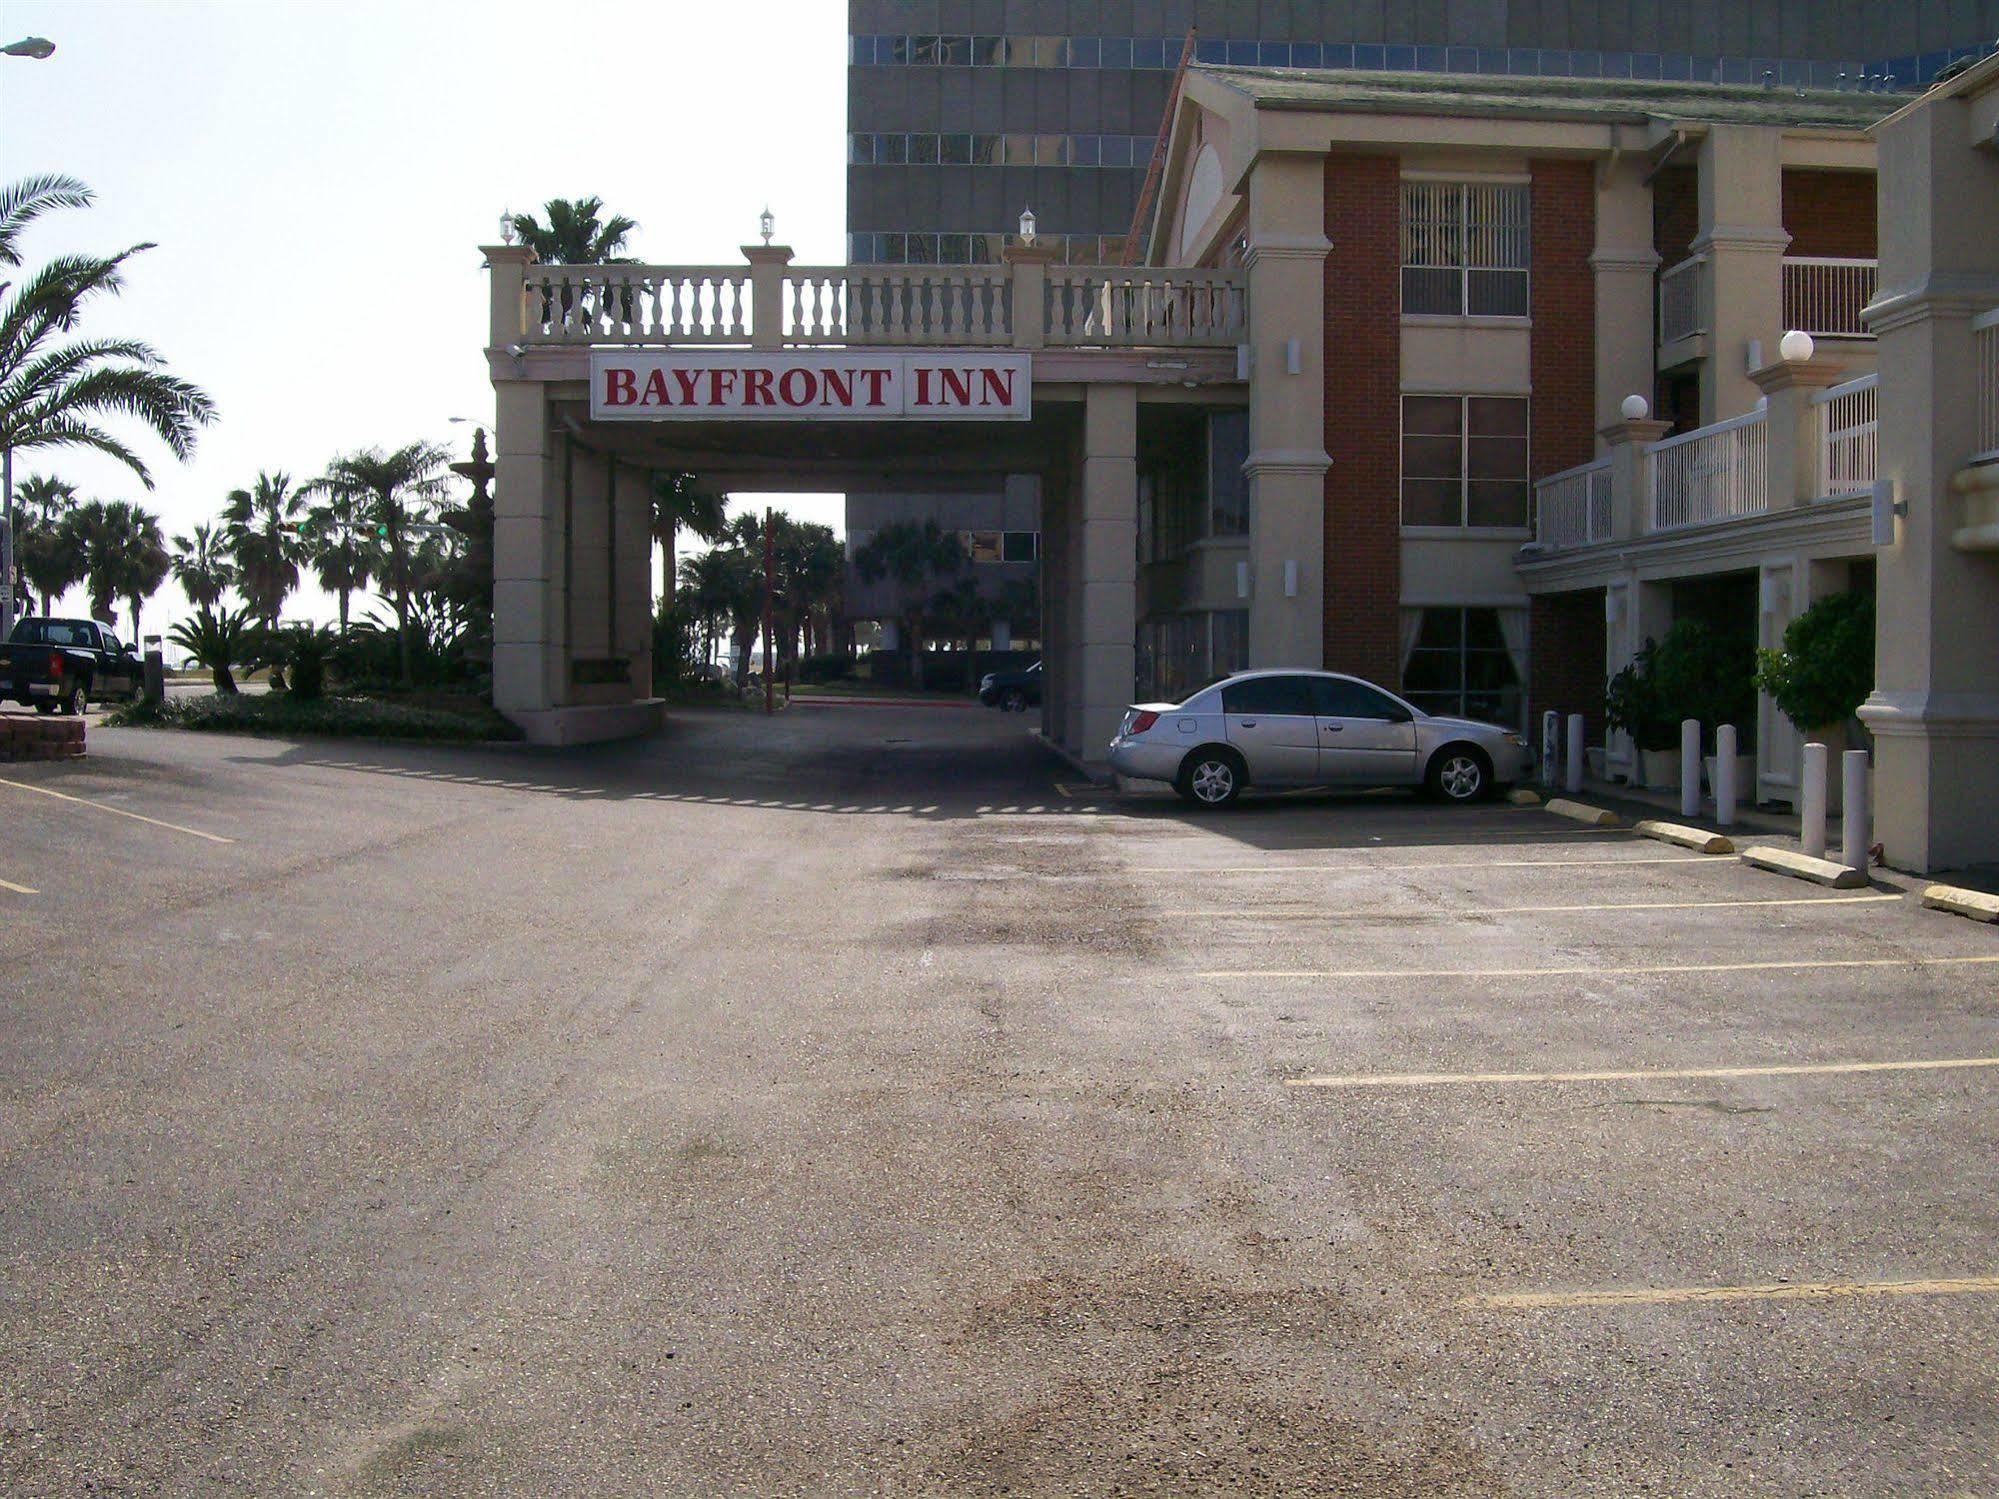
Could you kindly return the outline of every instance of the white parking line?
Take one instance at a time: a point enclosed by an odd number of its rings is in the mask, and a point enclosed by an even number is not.
[[[1999,954],[1932,958],[1825,959],[1698,964],[1648,965],[1621,965],[1611,961],[1574,966],[1486,969],[1252,969],[1184,970],[1184,976],[1203,979],[1265,980],[1278,979],[1351,979],[1356,980],[1526,978],[1564,976],[1654,975],[1850,969],[1912,968],[1992,964],[1999,963]]]
[[[1533,914],[1585,913],[1769,907],[1828,906],[1901,901],[1900,893],[1847,896],[1693,901],[1573,904],[1451,909],[1437,912],[1440,917],[1458,917]],[[1267,920],[1407,919],[1408,911],[1383,908],[1364,908],[1341,911],[1259,908],[1253,909],[1230,909],[1175,911],[1169,914],[1179,918]]]
[[[1470,1085],[1502,1085],[1792,1076],[1988,1068],[1999,1067],[1999,1056],[1870,1062],[1808,1063],[1686,1068],[1612,1069],[1559,1072],[1495,1072],[1320,1075],[1284,1080],[1287,1087],[1335,1089],[1400,1088]]]
[[[1300,873],[1360,873],[1375,874],[1420,871],[1474,870],[1500,868],[1542,868],[1674,865],[1711,870],[1741,867],[1733,861],[1683,856],[1577,859],[1462,860],[1407,863],[1366,862],[1335,864],[1261,864],[1252,866],[1144,865],[1124,866],[1124,872],[1134,874],[1241,875],[1286,875]],[[1373,854],[1374,850],[1356,850],[1362,854]]]
[[[196,829],[156,819],[98,802],[37,786],[0,778],[0,785],[53,798],[161,828],[185,834],[220,844],[233,844],[237,840]]]
[[[5,890],[14,893],[25,895],[34,895],[40,892],[35,888],[15,883],[4,879],[0,879],[0,890]]]
[[[1476,1294],[1461,1298],[1456,1305],[1465,1310],[1523,1310],[1650,1305],[1750,1300],[1828,1300],[1867,1296],[1970,1294],[1999,1294],[1999,1275],[1907,1280],[1796,1282],[1597,1291]]]

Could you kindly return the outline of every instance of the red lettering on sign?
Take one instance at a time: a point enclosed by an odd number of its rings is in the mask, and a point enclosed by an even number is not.
[[[656,368],[649,373],[643,397],[640,402],[641,406],[655,405],[666,406],[672,404],[671,398],[663,370]]]
[[[969,371],[947,368],[939,371],[946,403],[954,402],[960,406],[969,406],[971,402],[971,377]]]
[[[724,368],[718,368],[710,371],[710,395],[708,404],[712,406],[722,406],[725,393],[733,393],[738,371]]]
[[[778,381],[778,394],[786,405],[796,407],[810,404],[818,394],[818,377],[810,369],[794,368],[784,372]]]
[[[743,403],[745,407],[774,405],[771,391],[772,383],[772,371],[767,368],[750,367],[744,370],[744,396]]]
[[[868,397],[866,403],[869,407],[881,407],[885,405],[883,388],[893,372],[887,368],[873,367],[859,371],[860,377],[868,382]]]
[[[634,370],[626,368],[611,367],[604,371],[606,383],[604,402],[605,406],[620,406],[634,404],[638,397]]]
[[[1013,403],[1014,379],[1015,371],[1011,369],[1002,371],[984,367],[980,372],[982,383],[980,405],[992,405],[996,398],[999,405],[1010,408]]]
[[[916,382],[916,397],[913,404],[920,407],[933,405],[930,395],[929,382],[932,371],[926,367],[919,367],[915,370]]]
[[[854,383],[850,375],[833,368],[822,370],[822,405],[836,404],[843,407],[851,407],[853,403]]]
[[[674,373],[681,396],[681,405],[692,405],[697,403],[698,371],[685,368],[675,368]]]

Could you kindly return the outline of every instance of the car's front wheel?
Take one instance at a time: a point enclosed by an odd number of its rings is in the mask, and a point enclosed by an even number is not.
[[[1024,712],[1029,705],[1025,693],[1019,689],[1015,688],[1006,691],[1001,701],[1001,707],[1008,712]]]
[[[1492,770],[1490,762],[1483,752],[1470,745],[1448,746],[1432,758],[1426,777],[1426,787],[1432,795],[1447,802],[1462,804],[1476,801],[1487,795],[1492,787]]]
[[[1239,756],[1227,749],[1201,749],[1190,754],[1183,763],[1175,783],[1175,789],[1182,798],[1194,806],[1219,808],[1231,804],[1239,797],[1245,781],[1245,769]]]

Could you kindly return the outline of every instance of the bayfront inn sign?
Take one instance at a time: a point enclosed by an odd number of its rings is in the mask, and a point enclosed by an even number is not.
[[[646,352],[598,349],[591,354],[591,418],[600,421],[723,420],[766,421],[811,420],[1025,420],[1031,416],[1031,354],[973,350],[873,353],[763,353],[754,351]]]

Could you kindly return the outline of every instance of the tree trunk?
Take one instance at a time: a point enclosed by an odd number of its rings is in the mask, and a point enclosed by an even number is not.
[[[228,662],[225,662],[211,667],[213,683],[218,693],[229,695],[237,695],[238,689]]]
[[[349,617],[349,606],[351,590],[344,587],[338,590],[338,604],[339,632],[343,642],[348,635]]]
[[[910,677],[913,691],[922,691],[924,686],[923,653],[923,634],[921,617],[911,616],[907,622],[911,667]]]
[[[408,632],[409,592],[406,577],[398,579],[396,594],[396,606],[398,622],[399,659],[402,686],[407,690],[413,688],[412,656]]]

